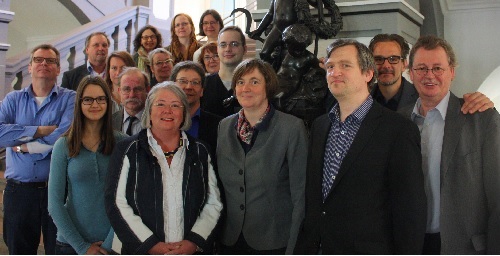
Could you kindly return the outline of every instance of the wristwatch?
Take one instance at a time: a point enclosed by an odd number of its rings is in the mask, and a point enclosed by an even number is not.
[[[20,153],[24,153],[22,150],[21,146],[19,145],[20,146],[16,146],[16,150],[18,150],[15,152]]]

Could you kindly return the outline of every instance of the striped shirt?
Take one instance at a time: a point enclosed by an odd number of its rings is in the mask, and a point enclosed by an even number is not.
[[[340,110],[339,105],[337,102],[328,115],[332,124],[329,132],[325,149],[322,187],[323,201],[325,200],[330,191],[343,160],[347,153],[359,129],[363,120],[374,102],[370,94],[365,101],[351,114],[346,118],[344,122],[340,122]]]

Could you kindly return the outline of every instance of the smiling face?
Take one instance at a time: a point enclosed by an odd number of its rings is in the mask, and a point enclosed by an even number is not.
[[[358,52],[355,46],[351,45],[347,45],[338,48],[333,51],[328,58],[325,65],[327,72],[327,80],[329,89],[334,96],[339,101],[345,98],[358,97],[364,97],[364,95],[368,96],[368,90],[367,86],[373,75],[373,71],[369,70],[364,73],[362,72],[357,58]]]
[[[105,63],[106,59],[108,55],[108,49],[109,47],[107,39],[104,35],[100,34],[99,34],[92,36],[86,49],[86,53],[88,57],[89,62],[95,65]]]
[[[237,31],[231,30],[227,30],[219,35],[218,41],[218,45],[225,44],[225,47],[218,46],[218,55],[222,64],[226,66],[237,66],[243,59],[244,55],[246,52],[246,46],[243,46],[241,39],[241,35]],[[232,41],[238,43],[238,46],[231,46]]]
[[[106,113],[107,109],[107,101],[103,104],[99,104],[95,99],[91,105],[85,105],[81,99],[80,101],[82,112],[85,117],[86,121],[97,121],[101,120]],[[98,85],[94,84],[88,84],[85,88],[82,94],[82,99],[87,98],[93,98],[93,99],[101,97],[106,97],[105,93],[102,88]]]
[[[34,82],[38,79],[56,80],[60,72],[60,68],[58,64],[55,63],[51,64],[47,64],[45,60],[41,63],[36,63],[32,60],[28,66],[28,70]],[[33,54],[33,58],[39,57],[48,58],[57,58],[56,54],[53,50],[47,49],[37,49]]]
[[[180,15],[176,17],[174,22],[175,26],[175,34],[180,38],[189,38],[191,34],[193,29],[187,17],[183,15]]]
[[[204,54],[203,59],[204,65],[207,72],[208,73],[213,74],[211,73],[216,73],[219,71],[220,67],[220,60],[218,56],[217,52],[213,53],[209,50],[206,50]]]
[[[236,81],[235,88],[236,97],[239,103],[245,111],[261,111],[268,107],[268,101],[266,93],[266,81],[264,77],[260,71],[256,68],[243,75]]]
[[[400,86],[401,84],[403,71],[406,69],[406,60],[401,60],[396,64],[390,64],[388,60],[386,59],[383,64],[377,64],[378,76],[377,80],[379,85],[385,86],[389,86],[393,85]],[[374,45],[373,52],[374,58],[387,58],[391,56],[402,56],[401,49],[400,45],[392,40],[388,42],[379,42]]]
[[[163,89],[158,92],[156,97],[151,107],[151,111],[150,115],[151,119],[151,129],[153,133],[172,131],[179,131],[182,125],[183,121],[183,108],[181,107],[176,108],[171,106],[183,106],[182,102],[174,93],[169,90]]]
[[[209,41],[216,41],[217,39],[218,34],[220,30],[220,25],[218,21],[210,14],[209,14],[204,17],[202,22],[203,24],[203,31],[208,38]]]
[[[423,102],[430,103],[435,106],[446,96],[450,88],[455,75],[454,68],[449,65],[449,59],[445,51],[442,47],[437,47],[436,49],[428,50],[420,47],[415,53],[412,68],[410,71],[410,76]],[[425,69],[431,69],[438,67],[444,69],[443,75],[435,75],[431,70],[427,70],[427,73],[422,75],[418,74],[414,69],[424,68]]]
[[[184,69],[179,71],[175,79],[178,86],[185,92],[187,96],[188,104],[195,107],[200,105],[200,99],[203,95],[203,88],[201,84],[201,78],[199,74],[195,70],[189,69]],[[179,80],[184,80],[190,82],[186,84],[179,83]],[[192,81],[199,82],[199,85],[194,85],[191,83]]]
[[[149,52],[157,47],[157,37],[155,33],[150,29],[147,29],[142,33],[141,38],[141,44],[146,51],[147,52]]]
[[[152,65],[152,69],[151,70],[155,77],[158,82],[158,83],[166,81],[169,79],[173,66],[173,61],[168,61],[166,60],[171,60],[171,56],[165,53],[161,52],[159,52],[154,55],[152,59],[153,60]]]

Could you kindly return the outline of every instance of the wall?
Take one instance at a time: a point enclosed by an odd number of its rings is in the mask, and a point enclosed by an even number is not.
[[[458,58],[459,66],[456,72],[456,77],[452,86],[452,91],[458,95],[462,95],[467,92],[471,92],[476,91],[487,76],[496,68],[500,65],[500,53],[497,51],[500,44],[500,30],[497,25],[500,24],[500,1],[496,0],[441,0],[441,7],[444,13],[444,37],[453,47]],[[500,88],[500,81],[498,81],[498,88]]]

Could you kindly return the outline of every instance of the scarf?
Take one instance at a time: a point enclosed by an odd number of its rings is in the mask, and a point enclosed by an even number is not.
[[[141,46],[140,46],[137,52],[138,54],[138,60],[137,67],[141,70],[147,72],[145,71],[149,71],[150,62],[149,62],[148,58],[148,54],[145,49]]]
[[[238,113],[238,121],[237,126],[238,136],[242,142],[247,143],[245,144],[251,145],[252,139],[254,133],[255,127],[261,123],[270,111],[270,106],[269,104],[263,115],[259,120],[253,128],[245,116],[242,108]]]

